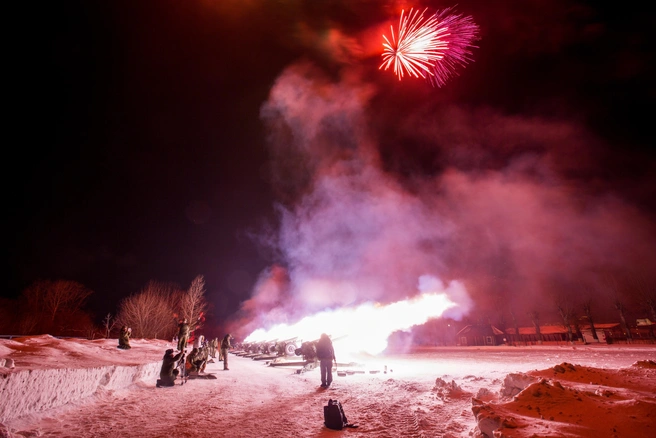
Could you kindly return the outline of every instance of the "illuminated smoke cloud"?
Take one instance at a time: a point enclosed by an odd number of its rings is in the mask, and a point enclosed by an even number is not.
[[[289,68],[278,78],[262,111],[262,116],[271,132],[274,184],[282,201],[278,208],[281,228],[275,236],[265,236],[280,254],[289,279],[285,300],[280,300],[276,311],[288,318],[299,317],[329,308],[352,307],[365,303],[387,303],[408,299],[429,288],[428,275],[435,278],[433,286],[442,285],[439,279],[443,266],[439,251],[435,251],[448,237],[452,225],[443,222],[430,205],[407,191],[380,169],[380,161],[366,129],[364,108],[368,105],[372,90],[356,81],[329,82],[308,65],[300,64]],[[463,306],[459,313],[467,312],[470,304],[464,287],[458,289],[457,303]],[[254,303],[249,300],[243,310],[253,317],[257,313],[246,308]],[[264,292],[256,290],[253,300],[259,300]]]
[[[338,347],[343,361],[345,356],[350,359],[361,353],[376,355],[387,348],[389,335],[397,331],[405,331],[429,321],[455,309],[455,315],[468,311],[462,305],[468,306],[471,302],[461,282],[453,281],[446,287],[438,278],[425,276],[419,280],[422,293],[412,298],[385,304],[367,302],[356,306],[346,306],[330,310],[320,311],[304,317],[299,321],[289,324],[276,324],[268,329],[260,328],[252,332],[246,337],[245,342],[267,342],[299,338],[303,341],[317,340],[322,332],[328,332]],[[457,303],[453,298],[460,299]]]
[[[571,118],[510,115],[498,109],[446,104],[442,99],[386,98],[370,84],[362,83],[353,71],[345,67],[341,79],[329,78],[310,64],[301,63],[287,68],[277,79],[261,112],[271,147],[271,185],[280,203],[277,207],[280,224],[276,231],[258,236],[273,251],[280,266],[266,273],[242,311],[251,328],[270,327],[277,322],[290,323],[326,309],[353,308],[365,302],[391,303],[419,295],[432,281],[462,281],[463,294],[449,297],[459,305],[448,310],[447,317],[497,321],[512,307],[521,324],[530,324],[526,313],[538,308],[547,322],[559,321],[553,307],[556,294],[566,294],[573,299],[585,299],[586,284],[596,286],[601,274],[654,275],[653,249],[656,245],[654,223],[631,202],[631,192],[639,196],[646,188],[629,187],[605,174],[610,148]],[[286,281],[276,281],[276,300],[266,300],[269,277],[278,278],[281,271]],[[598,311],[611,306],[601,298]],[[596,287],[597,298],[605,291]]]

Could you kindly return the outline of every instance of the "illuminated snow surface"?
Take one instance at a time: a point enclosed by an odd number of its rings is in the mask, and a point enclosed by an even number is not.
[[[155,388],[164,351],[173,345],[165,341],[131,340],[132,350],[117,350],[117,340],[59,340],[46,335],[0,341],[0,363],[14,368],[0,367],[0,437],[166,437],[170,436],[271,437],[409,437],[647,437],[656,429],[656,345],[578,345],[518,347],[441,347],[418,349],[405,353],[388,354],[359,362],[365,366],[338,367],[334,382],[330,389],[321,389],[318,369],[297,373],[299,366],[271,367],[265,362],[230,354],[228,372],[219,361],[208,364],[205,375],[213,374],[215,379],[194,379],[171,388]],[[323,407],[331,397],[342,402],[348,420],[360,427],[337,432],[323,426]]]

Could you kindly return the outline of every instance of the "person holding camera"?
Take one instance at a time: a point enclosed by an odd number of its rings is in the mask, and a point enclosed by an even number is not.
[[[118,340],[119,344],[117,348],[122,349],[130,349],[131,347],[129,342],[132,330],[125,325],[123,325],[120,331]]]
[[[184,352],[182,351],[175,355],[173,349],[167,349],[164,356],[160,373],[160,379],[157,380],[157,387],[167,387],[174,386],[176,379],[180,372],[178,368],[179,361],[184,361]]]

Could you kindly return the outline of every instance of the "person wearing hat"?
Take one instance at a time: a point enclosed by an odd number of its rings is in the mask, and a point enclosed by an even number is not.
[[[222,369],[226,370],[229,370],[228,365],[228,352],[231,347],[231,343],[230,342],[231,336],[230,334],[226,334],[224,338],[222,339],[221,344],[221,355],[223,359],[224,368]]]
[[[164,356],[160,373],[160,378],[157,382],[157,387],[168,386],[174,386],[175,379],[176,379],[179,373],[177,366],[178,362],[184,357],[184,351],[179,352],[176,356],[173,349],[167,349]]]

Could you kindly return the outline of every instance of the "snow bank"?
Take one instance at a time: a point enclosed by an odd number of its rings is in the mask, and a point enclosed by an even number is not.
[[[1,374],[0,385],[0,423],[28,414],[39,412],[80,400],[93,395],[100,390],[116,390],[126,388],[133,384],[142,380],[152,382],[158,378],[161,366],[161,361],[146,364],[133,366],[105,366],[90,368],[66,369],[49,369],[27,370],[5,374]]]
[[[479,398],[472,398],[472,410],[479,430],[484,437],[547,436],[608,436],[643,437],[653,433],[656,399],[653,388],[656,364],[650,360],[637,361],[630,367],[616,370],[582,366],[564,362],[549,369],[532,371],[525,373],[511,373],[505,378],[496,401],[487,402]]]

